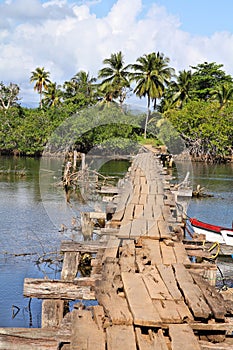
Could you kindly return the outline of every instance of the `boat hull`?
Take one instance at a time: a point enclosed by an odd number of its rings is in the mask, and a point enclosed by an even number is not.
[[[213,225],[206,223],[200,221],[194,218],[190,218],[192,219],[189,219],[192,227],[195,233],[200,234],[204,234],[206,238],[206,241],[213,242],[218,242],[224,244],[233,246],[233,229],[230,229],[219,226]]]

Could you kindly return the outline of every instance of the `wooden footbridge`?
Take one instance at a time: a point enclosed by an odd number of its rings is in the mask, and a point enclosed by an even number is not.
[[[192,263],[188,257],[193,254],[182,242],[182,219],[177,211],[174,196],[170,189],[169,180],[156,156],[152,152],[138,154],[120,187],[117,199],[116,210],[111,219],[101,231],[100,241],[83,242],[65,241],[61,243],[61,250],[64,254],[63,266],[60,280],[36,279],[25,279],[23,296],[43,299],[41,328],[22,329],[12,328],[0,328],[0,349],[32,350],[34,349],[91,350],[188,350],[233,349],[232,335],[233,327],[233,302],[224,299],[221,293],[215,289],[210,280],[217,270],[213,262],[206,260],[200,263]],[[79,260],[83,253],[92,253],[92,268],[90,277],[80,277],[78,273]],[[72,310],[67,310],[67,301],[77,301]],[[82,300],[93,300],[85,308]]]

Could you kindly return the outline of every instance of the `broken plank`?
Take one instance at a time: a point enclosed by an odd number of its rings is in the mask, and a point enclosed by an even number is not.
[[[135,246],[134,241],[130,240],[132,241],[123,242],[123,244],[120,251],[119,265],[120,265],[121,272],[125,271],[130,272],[130,271],[135,272],[136,267],[135,256]]]
[[[168,350],[168,349],[165,338],[161,329],[159,329],[157,333],[149,329],[147,334],[142,334],[141,329],[137,326],[135,330],[137,342],[139,350]]]
[[[93,319],[91,311],[83,310],[72,310],[72,328],[70,346],[70,350],[84,350],[82,349],[89,350],[105,350],[105,334],[103,330],[104,329],[100,329]]]
[[[176,302],[173,300],[153,300],[153,304],[158,312],[162,321],[165,323],[181,323],[182,321],[182,319],[177,309],[178,309]]]
[[[195,284],[191,275],[187,269],[181,264],[176,264],[172,266],[174,266],[176,278],[180,288],[182,290],[185,300],[189,307],[192,311],[195,317],[200,318],[207,319],[211,315],[211,311],[205,300],[205,298],[199,287]]]
[[[172,266],[166,266],[162,264],[158,265],[157,264],[157,268],[159,272],[159,273],[171,295],[174,300],[183,300],[182,294],[181,293],[177,285],[176,279],[174,274],[173,271]]]
[[[162,300],[168,299],[172,299],[172,298],[169,292],[160,275],[155,267],[154,266],[154,270],[150,269],[148,272],[144,272],[143,277],[144,282],[146,286],[151,299]]]
[[[64,300],[56,300],[45,299],[42,303],[41,328],[51,327],[58,327],[61,323],[63,318],[64,308]]]
[[[157,326],[161,324],[161,319],[158,314],[156,309],[154,307],[143,280],[141,274],[137,273],[122,272],[121,274],[124,287],[124,289],[129,306],[134,319],[134,324],[144,326]]]
[[[112,324],[119,325],[132,325],[133,319],[128,307],[125,297],[119,296],[117,293],[116,289],[114,289],[112,283],[106,280],[100,280],[96,282],[96,297],[99,304],[103,306],[104,309]]]
[[[189,349],[196,350],[201,350],[201,348],[196,337],[195,336],[191,327],[187,324],[178,324],[176,325],[172,324],[170,325],[169,326],[169,333],[171,340],[171,349],[174,350],[191,350]]]
[[[142,239],[142,248],[147,250],[149,253],[149,258],[151,262],[151,265],[157,265],[162,263],[162,258],[161,254],[160,243],[158,240],[150,239],[144,238],[146,239]]]
[[[128,326],[124,325],[120,326],[121,325],[114,325],[112,326],[111,326],[106,329],[107,341],[107,349],[110,350],[119,350],[117,349],[124,350],[136,350],[136,342],[134,330],[132,326]]]
[[[226,309],[224,304],[224,300],[221,294],[217,291],[215,287],[210,285],[210,284],[199,275],[192,273],[192,276],[196,284],[198,285],[202,292],[216,319],[220,320],[224,320],[225,319]]]

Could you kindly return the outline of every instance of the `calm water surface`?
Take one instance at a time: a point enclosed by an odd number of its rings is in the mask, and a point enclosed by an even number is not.
[[[55,258],[59,251],[61,240],[73,238],[83,240],[78,231],[70,231],[72,217],[79,219],[80,211],[94,209],[97,203],[85,203],[78,198],[73,198],[70,203],[66,202],[62,188],[54,185],[60,179],[62,163],[55,159],[47,159],[44,163],[37,159],[0,157],[0,298],[0,327],[40,327],[41,302],[33,298],[29,306],[29,299],[23,297],[23,286],[24,278],[30,277],[35,278],[42,278],[46,275],[52,278],[59,278],[60,262],[50,265],[45,263],[38,265],[34,262],[40,257],[46,254]],[[233,218],[233,165],[205,165],[199,164],[192,164],[192,172],[190,178],[194,188],[199,184],[214,197],[202,199],[192,199],[189,204],[188,215],[216,224],[227,226],[231,226]],[[116,162],[112,170],[115,174],[124,173],[127,168],[126,163]],[[69,229],[63,234],[59,229],[61,224],[65,224]],[[103,171],[108,173],[108,165],[105,165]],[[185,176],[185,172],[179,176]]]

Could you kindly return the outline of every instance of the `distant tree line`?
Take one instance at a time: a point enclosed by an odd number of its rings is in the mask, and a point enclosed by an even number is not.
[[[40,155],[49,137],[57,127],[72,115],[88,107],[97,106],[101,111],[105,110],[110,106],[114,106],[119,113],[124,114],[126,99],[134,94],[139,98],[145,98],[147,112],[134,117],[133,135],[130,124],[128,132],[124,129],[124,137],[143,139],[156,137],[156,129],[166,121],[172,124],[188,148],[193,158],[208,161],[221,161],[232,158],[233,146],[233,77],[224,72],[223,65],[212,62],[205,62],[196,66],[191,66],[189,70],[183,70],[176,73],[174,68],[170,67],[170,59],[160,52],[155,52],[138,57],[135,63],[125,65],[124,56],[120,51],[103,60],[103,67],[99,71],[97,77],[91,77],[89,72],[80,71],[69,80],[60,85],[50,80],[50,72],[46,71],[44,67],[38,67],[31,73],[30,80],[40,97],[38,108],[25,108],[21,106],[19,98],[20,88],[17,84],[11,83],[7,86],[1,81],[0,86],[0,116],[1,120],[0,133],[0,149],[4,152],[11,152],[29,155]],[[88,137],[88,145],[81,141],[83,150],[87,150],[98,142],[93,132]],[[103,133],[106,140],[113,137],[113,130],[108,125]]]

